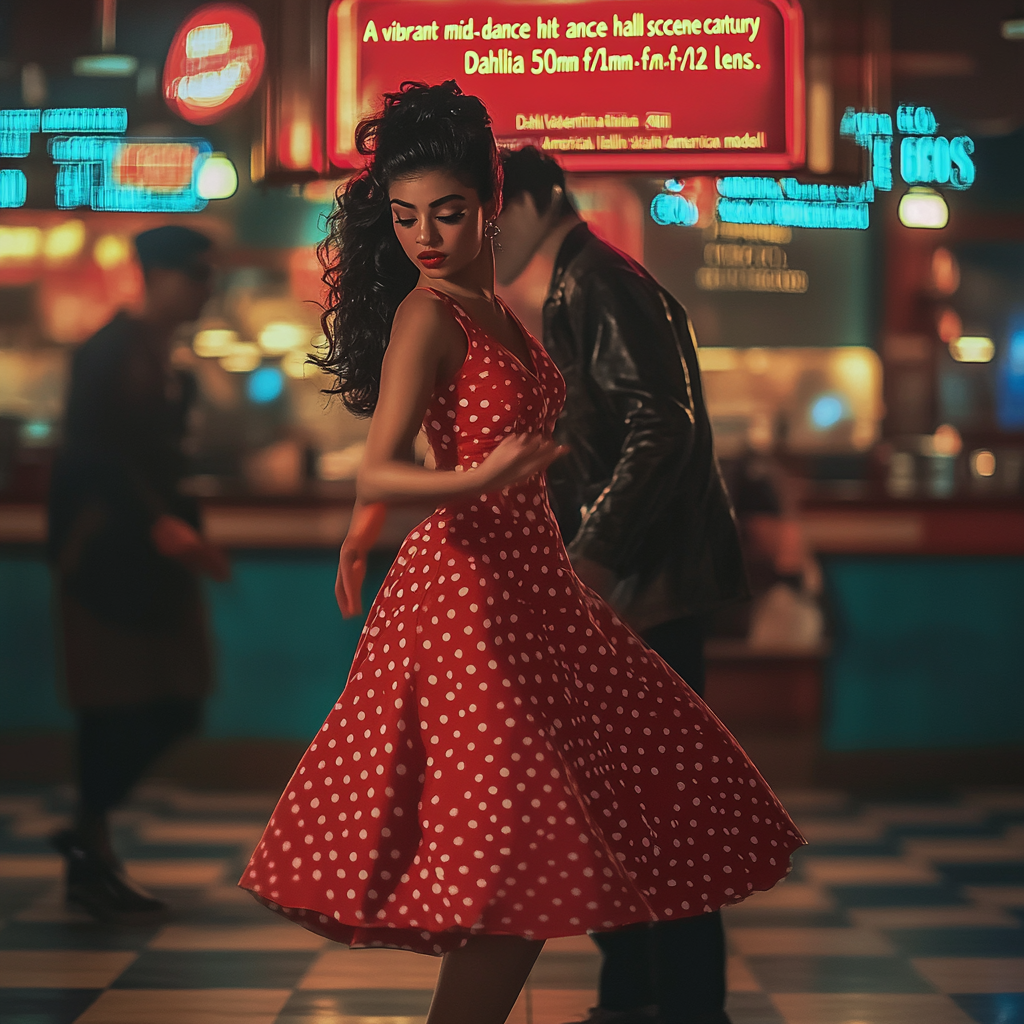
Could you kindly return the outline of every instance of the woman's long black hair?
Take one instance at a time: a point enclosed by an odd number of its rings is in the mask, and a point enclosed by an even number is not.
[[[396,179],[429,170],[444,169],[476,189],[482,203],[501,198],[501,167],[486,108],[478,98],[463,94],[453,79],[435,86],[405,81],[397,92],[385,94],[381,112],[358,123],[354,137],[358,152],[369,158],[366,168],[343,185],[328,221],[328,234],[317,248],[327,292],[321,323],[327,340],[324,353],[312,360],[335,379],[327,393],[339,395],[348,409],[363,417],[373,413],[378,399],[383,357],[397,308],[414,287],[420,273],[404,253],[394,233],[388,188]]]

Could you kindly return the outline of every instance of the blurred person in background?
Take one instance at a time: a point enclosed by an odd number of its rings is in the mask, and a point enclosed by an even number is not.
[[[705,620],[712,608],[746,596],[746,582],[737,528],[714,455],[711,428],[703,398],[695,344],[686,311],[638,263],[594,235],[572,205],[561,166],[532,146],[503,155],[504,183],[496,273],[501,284],[511,284],[538,253],[553,259],[554,268],[543,312],[543,343],[566,380],[567,398],[554,438],[571,452],[550,466],[547,486],[576,575],[610,603],[633,629],[699,694],[703,693]],[[603,953],[598,1006],[591,1010],[590,1022],[600,1024],[726,1024],[725,945],[720,912],[715,913],[591,934]]]
[[[73,354],[62,445],[54,470],[50,494],[48,552],[54,571],[66,696],[76,718],[78,803],[73,826],[56,834],[51,841],[67,861],[67,898],[98,918],[124,923],[162,917],[166,905],[135,887],[125,875],[111,844],[108,813],[123,802],[148,768],[173,742],[196,728],[211,684],[211,656],[199,576],[202,571],[222,580],[229,574],[225,557],[201,538],[198,505],[179,491],[186,464],[183,449],[189,410],[197,394],[194,377],[171,367],[171,351],[176,329],[198,317],[210,294],[209,238],[181,226],[165,226],[141,233],[134,241],[145,278],[145,304],[138,318],[121,311]]]
[[[773,452],[773,436],[761,437],[753,430],[744,451],[735,458],[722,458],[722,469],[738,520],[752,599],[722,608],[714,617],[711,631],[717,636],[746,639],[752,650],[816,650],[824,638],[824,617],[821,610],[822,580],[820,567],[809,549],[798,513],[798,502],[784,468]]]

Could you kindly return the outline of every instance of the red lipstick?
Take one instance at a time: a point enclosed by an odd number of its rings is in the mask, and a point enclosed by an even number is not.
[[[435,268],[441,266],[447,258],[447,255],[437,250],[425,250],[417,255],[417,259],[428,268]]]

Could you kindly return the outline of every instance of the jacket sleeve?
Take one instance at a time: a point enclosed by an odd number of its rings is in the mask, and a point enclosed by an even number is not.
[[[625,577],[634,572],[633,562],[645,538],[647,526],[672,496],[694,448],[695,416],[689,373],[681,348],[683,331],[692,345],[689,325],[679,306],[670,307],[655,281],[624,270],[615,273],[583,275],[569,299],[570,321],[581,351],[589,354],[589,374],[600,395],[595,395],[608,415],[625,427],[619,458],[604,489],[584,513],[581,527],[569,547],[570,556],[590,559]]]

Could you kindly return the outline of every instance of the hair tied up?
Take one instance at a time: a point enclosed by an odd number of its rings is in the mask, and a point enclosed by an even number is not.
[[[347,408],[358,415],[371,415],[377,403],[382,363],[396,309],[415,286],[419,271],[403,252],[394,233],[389,205],[390,184],[395,180],[429,170],[446,170],[473,187],[483,203],[493,202],[500,208],[502,171],[487,109],[477,97],[465,95],[453,79],[434,86],[407,80],[397,91],[384,94],[381,110],[359,122],[355,132],[356,151],[368,159],[364,170],[351,178],[338,194],[336,207],[328,219],[328,235],[317,249],[328,291],[321,320],[327,341],[325,352],[313,361],[336,378],[328,393],[340,395]]]

